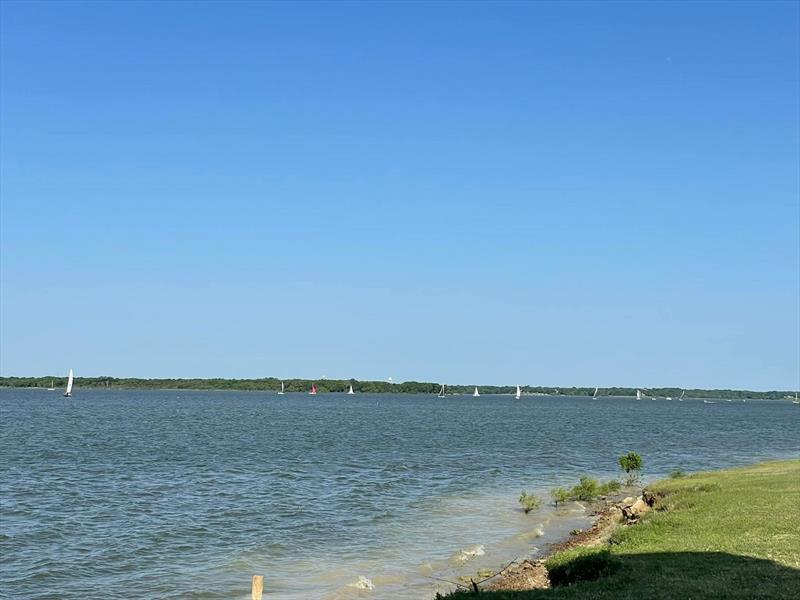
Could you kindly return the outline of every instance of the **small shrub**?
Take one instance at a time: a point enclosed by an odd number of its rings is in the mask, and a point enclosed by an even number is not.
[[[523,509],[526,514],[533,510],[537,509],[541,506],[542,502],[541,498],[532,494],[529,494],[524,490],[519,497],[519,502]]]
[[[545,563],[551,583],[554,587],[570,585],[580,581],[591,581],[612,574],[619,568],[620,560],[606,549],[600,550],[593,549],[589,550],[582,549],[578,551],[568,551],[554,556]]]
[[[624,471],[627,476],[625,479],[625,485],[633,485],[638,483],[641,472],[644,467],[644,461],[640,453],[634,452],[630,452],[624,454],[617,459],[619,463],[620,468]]]
[[[681,470],[673,470],[669,475],[670,479],[675,479],[682,478],[686,476],[685,472]]]
[[[600,487],[598,481],[586,475],[582,475],[579,480],[579,483],[571,489],[570,494],[572,499],[584,501],[590,501],[595,499],[598,495],[598,491]]]
[[[598,491],[598,495],[604,496],[612,494],[620,490],[622,484],[617,480],[610,480],[599,486]]]
[[[628,452],[628,453],[619,457],[618,460],[620,467],[627,475],[626,483],[630,485],[634,484],[638,480],[640,472],[643,470],[644,462],[640,454],[633,452]]]
[[[641,455],[635,452],[628,452],[628,453],[619,457],[618,461],[621,468],[627,473],[634,471],[639,471],[643,469],[644,463]]]
[[[550,495],[557,509],[560,502],[562,504],[570,500],[571,498],[570,492],[566,489],[562,487],[557,487],[550,490]]]
[[[583,529],[577,528],[572,530],[569,533],[570,536],[576,536],[582,533],[583,531]]]

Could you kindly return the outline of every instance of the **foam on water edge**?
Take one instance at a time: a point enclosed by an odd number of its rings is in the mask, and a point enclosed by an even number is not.
[[[385,545],[365,555],[358,555],[343,548],[325,555],[287,562],[282,572],[273,572],[271,598],[289,600],[312,597],[334,600],[368,597],[375,600],[433,598],[437,592],[445,592],[455,588],[454,582],[464,581],[480,571],[497,571],[512,561],[538,557],[545,546],[566,537],[573,528],[586,526],[590,519],[583,506],[569,505],[556,511],[548,505],[526,516],[516,505],[513,492],[485,494],[462,497],[432,499],[430,505],[437,508],[427,513],[418,514],[415,526],[401,530],[389,524],[383,525]]]

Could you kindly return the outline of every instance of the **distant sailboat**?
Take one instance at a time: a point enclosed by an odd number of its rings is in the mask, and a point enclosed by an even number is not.
[[[72,395],[73,382],[74,378],[72,369],[69,369],[68,380],[66,389],[63,395],[65,397],[71,397]]]
[[[598,394],[599,388],[596,387],[592,396],[592,399],[596,400],[598,396]]]
[[[713,404],[717,403],[714,401],[712,401],[705,399],[704,398],[703,403],[708,404]]]
[[[682,391],[681,396],[680,394],[679,401],[681,401],[682,402],[684,398],[685,392],[686,391]]]
[[[795,399],[791,402],[794,404],[800,404],[800,400],[798,398],[798,394],[796,391],[795,395]]]
[[[438,395],[439,398],[444,398],[445,396],[445,386],[443,383],[442,385]]]
[[[636,395],[636,400],[642,400],[643,395],[642,394],[641,390],[638,390],[637,388]]]
[[[310,393],[312,395],[316,395],[317,393],[317,387],[315,383],[311,385],[313,386],[312,387]]]
[[[284,389],[284,383],[285,382],[281,381],[281,388],[279,392],[278,391],[278,395],[283,395],[285,390]]]
[[[347,393],[349,395],[354,395],[354,392],[352,384],[350,384]]]
[[[521,397],[521,390],[520,386],[517,385],[516,388],[515,399],[519,400]]]
[[[51,379],[51,384],[49,388],[48,387],[48,391],[55,391],[54,382],[55,381]]]

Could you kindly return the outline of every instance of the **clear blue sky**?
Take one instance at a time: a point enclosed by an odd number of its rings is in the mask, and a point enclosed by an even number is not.
[[[5,375],[63,374],[159,377],[357,377],[514,384],[790,388],[800,387],[800,87],[799,4],[790,2],[563,3],[133,3],[1,2],[1,175],[0,372]]]

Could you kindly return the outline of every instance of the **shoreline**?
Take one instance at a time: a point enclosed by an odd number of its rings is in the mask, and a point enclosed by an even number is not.
[[[518,591],[551,588],[550,582],[545,564],[550,558],[563,551],[579,548],[589,548],[607,543],[616,528],[632,525],[638,522],[639,516],[650,509],[643,498],[646,487],[631,486],[618,493],[586,503],[575,501],[568,503],[582,505],[591,524],[585,529],[577,530],[548,543],[542,549],[533,552],[534,557],[526,558],[515,558],[509,562],[500,570],[480,569],[469,575],[459,576],[456,590],[474,591],[475,587],[487,591]],[[555,510],[556,518],[566,521],[576,518],[570,516],[566,508]],[[558,516],[559,510],[567,512]]]
[[[479,591],[491,599],[564,599],[578,597],[617,598],[662,597],[666,589],[671,597],[717,598],[734,596],[783,599],[800,595],[800,548],[797,544],[800,516],[794,503],[800,495],[800,458],[755,463],[745,467],[704,471],[654,481],[643,487],[639,496],[604,502],[596,511],[592,527],[549,546],[540,558],[513,563],[494,576],[481,581],[474,579],[436,600],[468,598]]]
[[[594,398],[590,395],[578,392],[558,394],[522,391],[522,399],[546,399],[555,398],[567,400],[581,399],[601,403],[611,400],[628,400],[646,403],[657,401],[662,402],[679,403],[706,400],[711,404],[722,402],[742,403],[746,401],[780,403],[793,403],[795,397],[774,392],[753,392],[733,390],[732,395],[714,395],[715,390],[693,390],[692,394],[680,399],[671,396],[661,395],[639,399],[633,394],[604,394]],[[314,395],[325,397],[352,396],[344,389],[339,390],[321,389],[315,394],[310,394],[308,390],[286,390],[283,394],[272,388],[186,387],[159,387],[114,385],[107,387],[100,385],[82,385],[76,378],[74,393],[76,395],[83,391],[92,393],[117,391],[124,392],[187,392],[210,393],[217,392],[259,394],[271,397],[284,395],[290,397]],[[441,400],[436,391],[390,390],[354,390],[354,396],[402,396],[425,397]],[[40,386],[0,385],[0,390],[18,390],[48,392],[62,392],[65,383],[56,383],[54,389]],[[514,398],[514,391],[482,391],[479,397],[487,398],[500,397]],[[445,398],[457,398],[474,397],[470,390],[445,393]]]
[[[277,378],[273,377],[238,379],[216,378],[132,378],[99,376],[95,377],[75,377],[75,388],[87,390],[138,390],[233,391],[277,394],[282,382],[286,393],[308,393],[312,385],[316,383],[320,394],[343,394],[352,384],[356,394],[394,394],[439,395],[441,383],[412,381],[392,382],[374,380],[340,379]],[[638,398],[640,392],[643,401],[662,400],[678,401],[683,393],[685,399],[764,400],[794,400],[795,390],[741,390],[714,388],[647,387],[609,386],[600,388],[577,386],[546,386],[525,384],[521,386],[522,396],[538,398],[585,398],[599,400],[614,398]],[[48,390],[51,384],[57,389],[66,386],[66,377],[49,375],[36,377],[0,376],[0,389],[17,389]],[[445,384],[445,396],[472,396],[477,387],[481,396],[515,396],[516,385]]]
[[[516,591],[536,589],[549,589],[551,585],[545,563],[557,554],[564,551],[579,548],[590,548],[607,544],[613,533],[620,527],[635,525],[641,515],[651,509],[644,499],[645,488],[630,488],[638,493],[633,496],[619,494],[610,499],[596,501],[587,507],[593,520],[590,527],[548,545],[540,557],[532,560],[526,558],[518,563],[513,563],[495,576],[485,589],[492,591]]]

